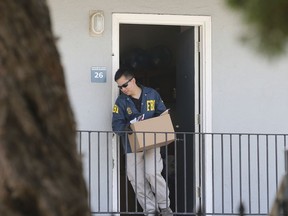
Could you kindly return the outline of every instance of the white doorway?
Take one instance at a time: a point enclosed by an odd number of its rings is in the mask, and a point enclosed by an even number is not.
[[[120,26],[125,24],[134,25],[146,25],[171,26],[188,27],[195,29],[194,33],[197,39],[198,40],[193,41],[195,50],[199,49],[199,53],[193,57],[195,57],[195,72],[193,75],[193,79],[195,88],[193,93],[195,102],[194,107],[194,122],[198,122],[195,127],[193,132],[211,132],[212,124],[212,119],[211,112],[212,114],[211,87],[211,18],[206,16],[194,16],[172,15],[135,14],[113,14],[112,19],[112,55],[113,53],[112,68],[113,72],[112,77],[112,84],[115,71],[120,67],[120,33],[121,31]],[[120,196],[119,191],[119,170],[116,169],[118,163],[120,163],[119,159],[114,161],[113,178],[113,210],[116,210],[119,205]],[[112,87],[112,104],[114,104],[119,92],[115,83]],[[199,167],[199,161],[197,160],[197,156],[201,150],[200,144],[199,147],[195,148],[195,167]],[[199,178],[195,178],[194,187],[199,189],[203,182],[199,182]],[[205,155],[208,159],[210,154],[209,149],[205,149],[205,152],[200,153]],[[113,159],[118,158],[116,148],[113,148]],[[200,169],[195,169],[195,176],[204,175],[204,173],[200,173]],[[209,173],[210,168],[205,166],[205,172]],[[209,190],[209,184],[206,180],[206,191]],[[113,141],[113,146],[117,145],[115,137]]]

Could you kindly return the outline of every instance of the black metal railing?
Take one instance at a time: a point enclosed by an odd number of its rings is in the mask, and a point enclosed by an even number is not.
[[[162,174],[169,188],[170,206],[175,215],[239,215],[240,202],[243,206],[241,215],[268,215],[272,205],[281,180],[287,169],[285,151],[287,147],[287,134],[261,134],[227,133],[192,133],[176,132],[174,141],[168,145],[162,146],[161,151],[164,167]],[[143,209],[138,203],[133,190],[127,177],[126,161],[122,146],[128,138],[127,133],[122,140],[111,131],[78,131],[78,147],[83,159],[84,172],[89,192],[89,202],[93,215],[143,215]],[[158,135],[163,137],[163,133],[147,133],[142,133],[141,140],[147,149],[145,138],[152,135],[155,143]],[[165,133],[165,139],[171,138],[171,133]]]

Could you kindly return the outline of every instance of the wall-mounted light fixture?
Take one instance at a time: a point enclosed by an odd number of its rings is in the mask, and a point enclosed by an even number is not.
[[[104,30],[104,12],[99,10],[91,10],[90,13],[89,20],[90,24],[89,31],[91,36],[99,36],[103,34]]]

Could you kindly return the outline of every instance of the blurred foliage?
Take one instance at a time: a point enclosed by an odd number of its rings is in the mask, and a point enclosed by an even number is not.
[[[232,8],[241,12],[245,21],[248,25],[248,30],[242,38],[244,42],[252,42],[261,53],[273,57],[278,56],[282,54],[286,51],[288,38],[288,0],[226,0],[227,4]]]

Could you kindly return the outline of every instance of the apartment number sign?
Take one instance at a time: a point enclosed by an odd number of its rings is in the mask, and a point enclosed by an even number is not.
[[[102,66],[95,66],[91,67],[91,82],[100,83],[105,83],[106,81],[106,75],[107,71],[106,67]]]

